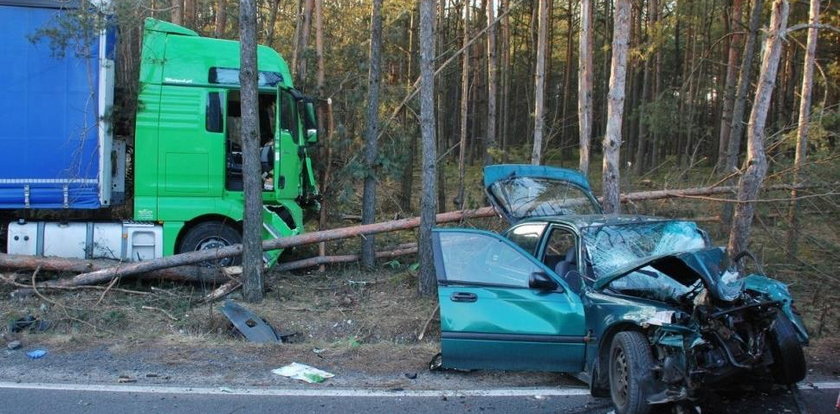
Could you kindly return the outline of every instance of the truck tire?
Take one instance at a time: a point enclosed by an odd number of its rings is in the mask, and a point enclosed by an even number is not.
[[[770,332],[769,343],[774,361],[770,368],[776,383],[784,385],[794,384],[804,379],[806,374],[806,363],[801,343],[800,343],[793,325],[785,315],[779,314]]]
[[[206,221],[198,224],[192,227],[186,232],[178,246],[178,253],[182,253],[223,247],[241,243],[242,239],[241,233],[236,229],[223,222],[217,221]],[[223,258],[213,261],[206,261],[201,263],[201,265],[210,267],[217,266],[228,266],[239,265],[241,262],[241,256]]]
[[[610,350],[609,369],[609,381],[611,398],[618,414],[646,414],[651,410],[647,402],[649,386],[649,382],[653,380],[651,370],[654,364],[650,346],[645,336],[638,332],[632,331],[624,331],[616,334],[613,339]]]

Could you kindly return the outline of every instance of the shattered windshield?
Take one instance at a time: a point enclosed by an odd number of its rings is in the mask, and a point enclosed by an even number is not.
[[[522,176],[495,182],[490,186],[489,191],[498,203],[509,215],[517,220],[530,217],[576,214],[599,214],[595,202],[590,199],[585,191],[565,181]]]
[[[700,249],[706,247],[705,239],[695,223],[687,221],[665,221],[657,222],[628,223],[624,224],[593,226],[582,229],[582,241],[592,266],[593,275],[597,278],[603,277],[622,269],[627,268],[655,257]]]

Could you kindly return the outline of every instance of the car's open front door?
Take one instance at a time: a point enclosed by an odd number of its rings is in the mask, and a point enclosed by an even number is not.
[[[451,368],[474,369],[539,370],[577,372],[583,370],[585,329],[584,312],[580,299],[547,267],[503,237],[491,232],[462,229],[435,229],[433,239],[441,318],[441,349],[443,366]]]

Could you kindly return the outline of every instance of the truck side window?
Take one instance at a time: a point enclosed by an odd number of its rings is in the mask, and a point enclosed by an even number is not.
[[[223,123],[221,94],[218,92],[209,92],[206,108],[206,114],[205,127],[208,132],[223,132]]]
[[[295,98],[288,91],[280,90],[280,128],[289,132],[296,141],[298,136],[298,112]]]

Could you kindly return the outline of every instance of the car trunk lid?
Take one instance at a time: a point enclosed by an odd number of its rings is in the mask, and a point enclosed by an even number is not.
[[[484,182],[485,190],[491,203],[499,214],[512,223],[533,217],[556,216],[574,214],[601,214],[601,208],[591,189],[588,181],[580,172],[568,169],[544,166],[505,164],[484,167]]]

